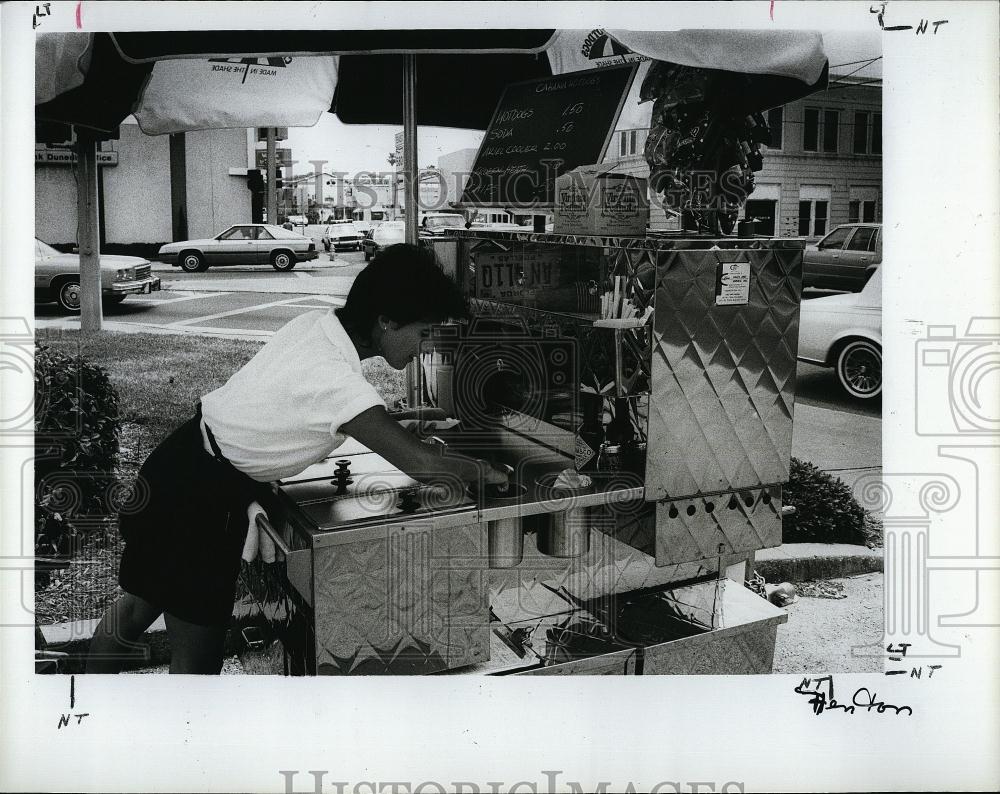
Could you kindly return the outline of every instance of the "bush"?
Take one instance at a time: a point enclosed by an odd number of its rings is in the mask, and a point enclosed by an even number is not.
[[[71,356],[43,345],[35,350],[35,496],[36,556],[67,556],[72,554],[81,532],[103,527],[116,515],[115,500],[122,495],[115,477],[120,427],[118,394],[106,370],[77,356]]]
[[[865,544],[865,511],[854,497],[849,487],[840,480],[822,471],[810,463],[801,461],[793,457],[791,461],[789,482],[783,487],[782,502],[786,505],[793,505],[796,509],[794,514],[783,519],[783,542],[809,542]]]

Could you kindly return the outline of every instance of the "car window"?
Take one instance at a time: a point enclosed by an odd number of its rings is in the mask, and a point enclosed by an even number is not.
[[[847,250],[860,251],[868,251],[873,250],[874,244],[874,239],[876,231],[876,227],[859,227],[855,232],[847,246]]]
[[[265,240],[273,240],[274,238],[268,230],[262,227],[254,227],[256,239]]]
[[[841,248],[852,230],[852,227],[840,227],[833,231],[819,242],[818,249]]]
[[[881,247],[882,240],[881,239],[881,227],[876,228],[876,236],[875,234],[869,243],[869,249],[867,250],[874,252]]]
[[[247,240],[252,239],[252,235],[251,231],[248,227],[238,226],[226,231],[218,238],[221,240]]]

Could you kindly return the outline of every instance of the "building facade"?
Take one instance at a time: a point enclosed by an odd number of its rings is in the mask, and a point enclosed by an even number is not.
[[[118,139],[102,142],[100,160],[106,161],[99,169],[99,217],[102,246],[158,245],[176,240],[211,237],[233,224],[251,221],[251,192],[247,186],[247,172],[254,164],[254,130],[241,129],[211,130],[159,136],[146,136],[131,118],[121,125]],[[56,245],[69,245],[77,242],[77,205],[74,156],[68,148],[36,143],[35,192],[35,215],[36,237]]]
[[[860,221],[881,221],[883,210],[882,171],[882,84],[851,84],[840,80],[832,88],[765,113],[772,131],[772,146],[765,148],[763,169],[755,174],[755,187],[740,216],[757,221],[756,233],[784,237],[820,238],[838,224]],[[648,178],[649,171],[643,153],[649,129],[621,129],[616,131],[604,162],[624,172]],[[678,223],[655,207],[650,216],[651,228],[674,228]]]

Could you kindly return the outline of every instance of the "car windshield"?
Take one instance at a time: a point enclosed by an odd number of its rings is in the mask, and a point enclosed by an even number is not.
[[[47,258],[51,256],[57,256],[60,252],[49,245],[41,241],[36,239],[36,255],[40,258]]]
[[[429,229],[440,228],[464,228],[465,224],[464,217],[457,215],[450,215],[448,216],[443,216],[429,217],[425,218],[425,227]]]

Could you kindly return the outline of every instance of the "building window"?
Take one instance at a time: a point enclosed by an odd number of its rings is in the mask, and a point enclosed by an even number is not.
[[[637,154],[637,136],[638,130],[624,130],[620,132],[620,157],[625,157],[632,156]]]
[[[851,200],[849,204],[848,223],[870,223],[875,222],[876,204],[875,200]]]
[[[635,154],[638,146],[639,138],[639,130],[622,130],[618,135],[618,157],[630,157]]]
[[[853,144],[852,151],[856,154],[867,154],[869,150],[869,124],[870,114],[865,111],[858,111],[854,113]]]
[[[806,108],[805,113],[803,131],[803,150],[813,152],[836,153],[838,149],[839,111],[819,108]]]
[[[816,237],[823,236],[827,229],[827,219],[829,202],[825,200],[799,200],[799,236],[810,237]]]
[[[777,107],[767,111],[767,122],[770,132],[771,143],[768,148],[774,150],[779,150],[782,148],[783,134],[783,107]]]
[[[871,140],[871,153],[882,155],[882,113],[873,113],[873,120]]]
[[[819,110],[814,108],[805,108],[803,148],[806,151],[818,151],[819,131]]]

